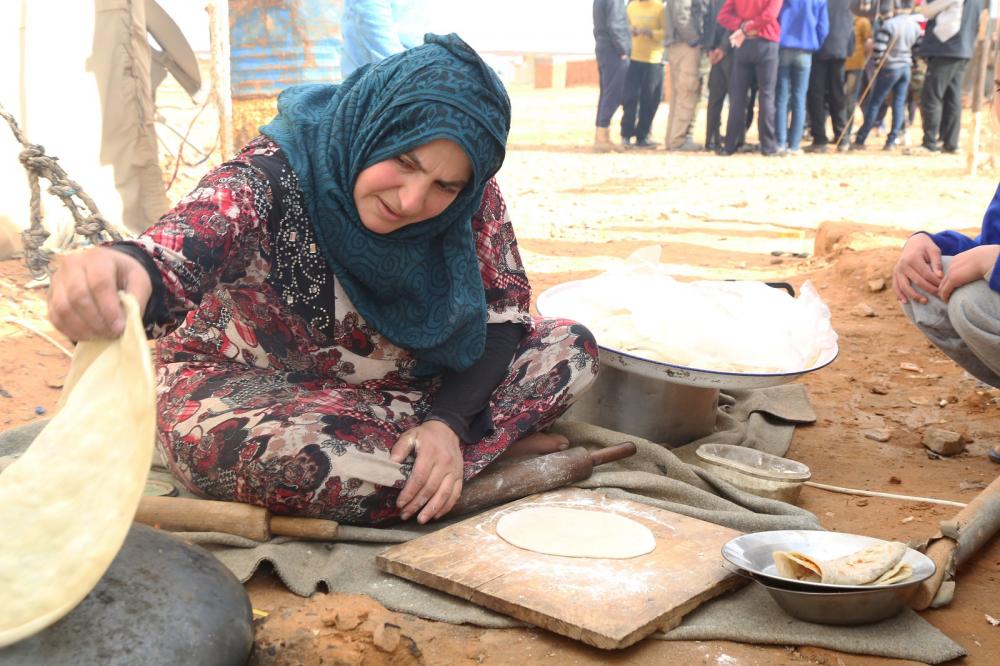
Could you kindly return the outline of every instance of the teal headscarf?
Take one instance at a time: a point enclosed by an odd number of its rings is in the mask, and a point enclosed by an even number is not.
[[[309,84],[285,89],[278,98],[278,116],[261,130],[281,147],[300,181],[322,253],[360,313],[382,336],[415,354],[420,374],[447,368],[462,370],[474,363],[483,353],[486,327],[486,303],[470,224],[486,184],[502,165],[510,119],[510,102],[501,81],[476,53],[456,35],[426,35],[425,44],[359,69],[339,85]],[[472,164],[473,178],[446,210],[433,218],[380,236],[363,226],[353,201],[353,188],[360,170],[437,139],[450,139],[462,148]]]

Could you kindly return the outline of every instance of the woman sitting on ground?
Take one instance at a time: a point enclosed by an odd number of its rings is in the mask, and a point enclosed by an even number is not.
[[[340,85],[304,85],[287,89],[278,99],[278,116],[233,159],[208,173],[198,186],[138,239],[65,256],[53,276],[49,300],[51,322],[72,340],[120,335],[124,325],[116,289],[135,294],[157,348],[158,438],[173,473],[190,491],[205,497],[265,506],[277,514],[323,517],[351,524],[375,525],[416,516],[419,523],[445,515],[457,501],[463,484],[505,452],[538,453],[566,448],[565,438],[542,433],[597,376],[597,349],[591,334],[576,322],[534,317],[529,313],[530,291],[502,196],[493,178],[503,161],[510,116],[510,102],[499,79],[467,44],[453,36],[428,36],[426,44],[357,71]],[[407,480],[386,488],[350,476],[341,459],[349,451],[402,462]]]

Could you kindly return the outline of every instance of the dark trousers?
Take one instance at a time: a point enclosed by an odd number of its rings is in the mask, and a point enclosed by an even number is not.
[[[726,96],[728,92],[733,60],[732,53],[727,53],[724,58],[711,67],[708,80],[708,96],[706,126],[706,136],[705,141],[706,147],[721,146],[721,118]]]
[[[634,137],[638,140],[646,139],[663,95],[663,63],[647,63],[631,61],[626,72],[621,136],[624,140]]]
[[[958,149],[961,123],[961,92],[964,72],[969,60],[961,58],[931,57],[928,61],[928,66],[921,95],[921,112],[923,124],[923,145],[930,150],[937,150],[942,148],[947,151],[954,151]]]
[[[734,51],[734,59],[729,88],[729,112],[726,131],[726,152],[731,154],[737,150],[742,140],[751,85],[755,75],[758,85],[759,110],[758,117],[758,131],[762,153],[771,154],[777,151],[777,145],[775,133],[775,88],[777,76],[779,47],[778,43],[760,39],[747,39],[742,46]]]
[[[605,128],[610,126],[611,119],[623,101],[626,74],[629,64],[628,57],[624,58],[612,49],[596,49],[596,57],[598,65],[600,92],[595,126]]]
[[[807,109],[809,117],[813,145],[825,145],[829,142],[826,132],[827,107],[832,122],[833,134],[832,140],[840,139],[845,142],[846,106],[844,59],[821,59],[814,56],[810,76],[809,88],[807,94]]]

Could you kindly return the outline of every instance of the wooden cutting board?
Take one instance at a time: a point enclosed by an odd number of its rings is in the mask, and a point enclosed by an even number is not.
[[[414,540],[388,548],[375,559],[380,569],[597,647],[608,649],[624,648],[658,630],[676,627],[684,616],[705,601],[745,582],[725,569],[720,552],[723,545],[741,532],[625,499],[610,498],[595,492],[572,488],[531,496],[483,513]],[[511,545],[496,534],[496,523],[502,515],[522,509],[541,506],[615,512],[649,527],[657,541],[656,548],[644,556],[623,560],[562,557],[531,552]]]

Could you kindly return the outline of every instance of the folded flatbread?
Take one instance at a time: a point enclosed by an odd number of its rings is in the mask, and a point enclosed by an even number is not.
[[[906,544],[898,542],[882,542],[846,556],[831,560],[819,560],[799,552],[791,551],[774,551],[773,556],[778,575],[782,577],[800,581],[839,585],[886,585],[903,581],[913,575],[911,566],[901,561],[907,550]]]

